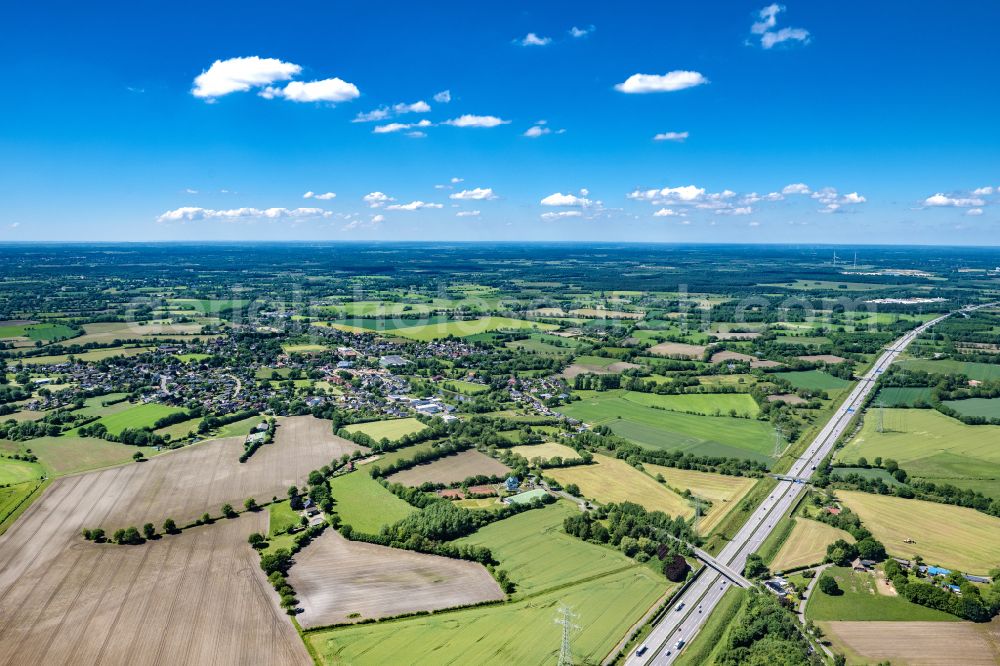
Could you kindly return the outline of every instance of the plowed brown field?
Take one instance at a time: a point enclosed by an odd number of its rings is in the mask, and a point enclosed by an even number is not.
[[[323,626],[370,618],[386,617],[419,610],[434,610],[505,598],[499,586],[483,566],[476,563],[347,540],[334,530],[328,530],[296,556],[296,565],[290,570],[289,580],[300,600],[304,612],[297,617],[303,627]]]
[[[261,448],[245,465],[238,462],[243,438],[223,439],[158,457],[148,462],[57,479],[0,539],[0,664],[308,664],[310,660],[288,619],[283,616],[245,538],[253,531],[267,532],[267,512],[248,514],[135,546],[98,545],[82,540],[81,528],[101,526],[108,530],[152,521],[158,529],[168,515],[182,525],[207,511],[216,516],[225,501],[241,508],[243,499],[252,495],[262,501],[283,493],[291,483],[301,484],[308,472],[357,447],[331,434],[329,423],[310,417],[285,418],[275,443]]]

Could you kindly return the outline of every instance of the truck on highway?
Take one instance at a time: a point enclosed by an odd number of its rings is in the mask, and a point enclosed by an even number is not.
[[[640,657],[644,655],[647,651],[649,647],[645,644],[643,644],[636,650],[635,655]]]

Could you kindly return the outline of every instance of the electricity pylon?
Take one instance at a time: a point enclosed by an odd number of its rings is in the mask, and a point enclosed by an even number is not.
[[[561,606],[559,610],[560,617],[556,619],[556,624],[562,625],[562,635],[558,666],[573,666],[570,639],[571,633],[573,629],[580,628],[572,622],[576,615],[566,606]]]

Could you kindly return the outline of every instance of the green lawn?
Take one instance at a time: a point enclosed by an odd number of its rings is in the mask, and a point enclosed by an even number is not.
[[[269,518],[269,537],[273,537],[282,533],[286,533],[288,527],[299,524],[300,520],[300,515],[295,511],[291,509],[289,500],[268,504]]]
[[[834,376],[822,371],[816,370],[798,371],[773,373],[775,377],[779,377],[790,382],[794,388],[799,389],[800,388],[810,390],[837,390],[846,388],[850,386],[851,382]]]
[[[188,353],[186,354],[179,354],[175,356],[180,362],[185,363],[197,362],[211,358],[212,354],[192,353]]]
[[[325,664],[396,664],[404,653],[408,664],[488,664],[501,663],[547,666],[558,660],[561,630],[555,622],[563,605],[574,613],[573,651],[576,664],[598,664],[637,620],[671,585],[660,575],[610,549],[579,540],[562,533],[562,520],[577,510],[571,505],[560,503],[541,509],[535,509],[490,525],[457,543],[487,544],[520,587],[511,603],[372,624],[305,633],[305,639]]]
[[[981,492],[991,497],[1000,498],[1000,426],[984,425],[970,426],[933,410],[915,409],[884,409],[881,416],[883,432],[878,432],[879,410],[870,410],[866,415],[862,431],[840,451],[836,458],[848,464],[854,463],[860,456],[866,457],[870,463],[878,456],[895,459],[911,476],[939,483],[947,483]]]
[[[770,462],[774,446],[774,434],[769,424],[756,420],[727,417],[703,416],[652,408],[627,399],[622,391],[593,392],[579,391],[582,399],[560,408],[564,414],[592,425],[606,425],[617,434],[645,447],[656,449],[688,451],[695,454],[746,458]]]
[[[345,426],[345,430],[351,433],[362,432],[376,441],[380,441],[384,438],[390,441],[395,441],[407,435],[422,431],[427,427],[417,419],[412,417],[408,418],[376,421]]]
[[[383,526],[394,523],[417,510],[391,493],[368,475],[366,471],[362,470],[331,479],[330,483],[335,503],[334,511],[339,514],[343,522],[352,526],[355,530],[366,533],[378,534]]]
[[[446,379],[439,383],[446,390],[459,393],[466,395],[475,395],[489,391],[489,386],[477,383],[462,380]]]
[[[958,621],[958,618],[950,614],[912,603],[899,596],[893,597],[877,593],[874,575],[869,573],[856,573],[849,567],[831,567],[823,574],[834,577],[843,593],[833,597],[820,591],[817,584],[812,593],[806,608],[806,616],[815,621]]]

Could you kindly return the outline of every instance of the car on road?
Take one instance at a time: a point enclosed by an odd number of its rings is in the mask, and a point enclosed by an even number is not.
[[[685,640],[681,639],[682,640],[678,640],[675,646],[675,649],[679,651],[686,644]]]
[[[675,611],[679,612],[680,611],[684,608],[685,604],[684,602],[681,602],[676,606]]]

